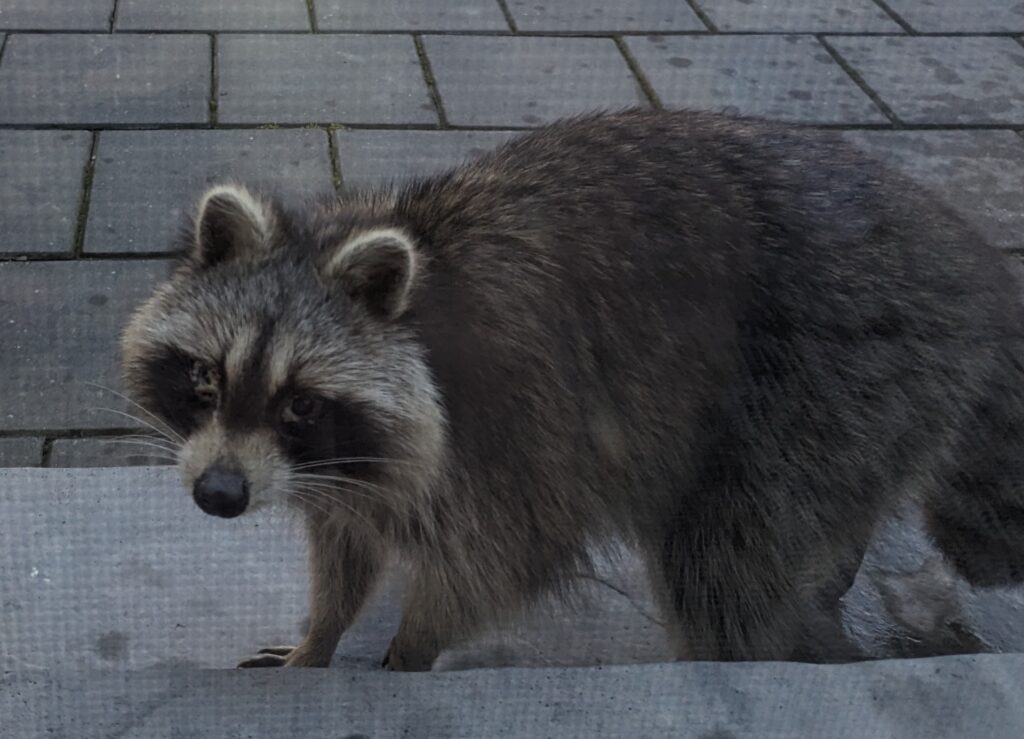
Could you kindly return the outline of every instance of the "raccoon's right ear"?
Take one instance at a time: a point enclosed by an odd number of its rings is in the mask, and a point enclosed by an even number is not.
[[[195,222],[193,255],[202,266],[210,266],[239,256],[245,253],[263,249],[268,245],[273,231],[273,213],[270,206],[243,186],[236,184],[217,185],[207,191],[200,202]]]

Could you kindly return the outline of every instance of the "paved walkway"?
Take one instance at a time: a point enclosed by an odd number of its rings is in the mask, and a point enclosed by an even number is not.
[[[229,174],[305,192],[367,184],[431,170],[493,145],[511,133],[566,114],[629,105],[725,109],[838,128],[930,184],[973,219],[994,244],[1010,250],[1024,248],[1024,4],[1016,0],[581,0],[174,0],[5,0],[0,6],[0,466],[71,466],[154,461],[120,452],[101,438],[121,434],[132,422],[96,407],[124,409],[117,397],[87,383],[117,388],[115,339],[128,313],[167,269],[167,244],[183,214],[204,184]]]

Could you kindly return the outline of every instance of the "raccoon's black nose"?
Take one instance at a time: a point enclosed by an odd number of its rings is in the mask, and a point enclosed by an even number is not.
[[[210,467],[194,483],[193,496],[196,503],[207,514],[228,518],[235,517],[243,513],[249,503],[249,489],[245,476],[233,470],[217,467]]]

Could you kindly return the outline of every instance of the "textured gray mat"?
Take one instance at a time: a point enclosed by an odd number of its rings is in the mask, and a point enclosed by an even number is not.
[[[664,664],[665,639],[640,572],[629,554],[599,565],[599,577],[583,583],[584,600],[576,610],[545,603],[507,630],[493,631],[442,655],[432,675],[383,674],[378,665],[397,622],[400,591],[389,579],[340,646],[331,671],[196,669],[231,667],[258,647],[296,641],[302,635],[307,587],[301,527],[293,516],[258,513],[229,521],[210,518],[194,507],[171,468],[17,469],[0,471],[0,736],[120,736],[443,736],[812,736],[1024,736],[1024,654],[882,661],[847,666]],[[989,651],[1024,652],[1024,612],[1020,590],[975,593],[938,566],[911,513],[883,527],[847,601],[847,625],[864,646],[877,656]]]
[[[311,739],[355,739],[359,737],[692,737],[702,739],[774,738],[925,739],[956,738],[1016,739],[1024,733],[1024,656],[987,656],[877,662],[837,667],[769,663],[751,664],[690,663],[594,668],[512,668],[424,674],[368,673],[348,670],[248,671],[147,670],[138,672],[60,671],[9,675],[0,680],[0,700],[5,736],[34,737],[71,736],[81,739],[97,737],[301,737]]]

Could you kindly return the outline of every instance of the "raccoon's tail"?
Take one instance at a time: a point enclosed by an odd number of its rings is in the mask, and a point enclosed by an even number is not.
[[[961,446],[955,457],[955,471],[922,500],[929,533],[960,575],[972,585],[983,587],[1003,586],[1024,583],[1024,388],[1017,382],[1007,382],[981,407],[970,427],[963,430]]]

